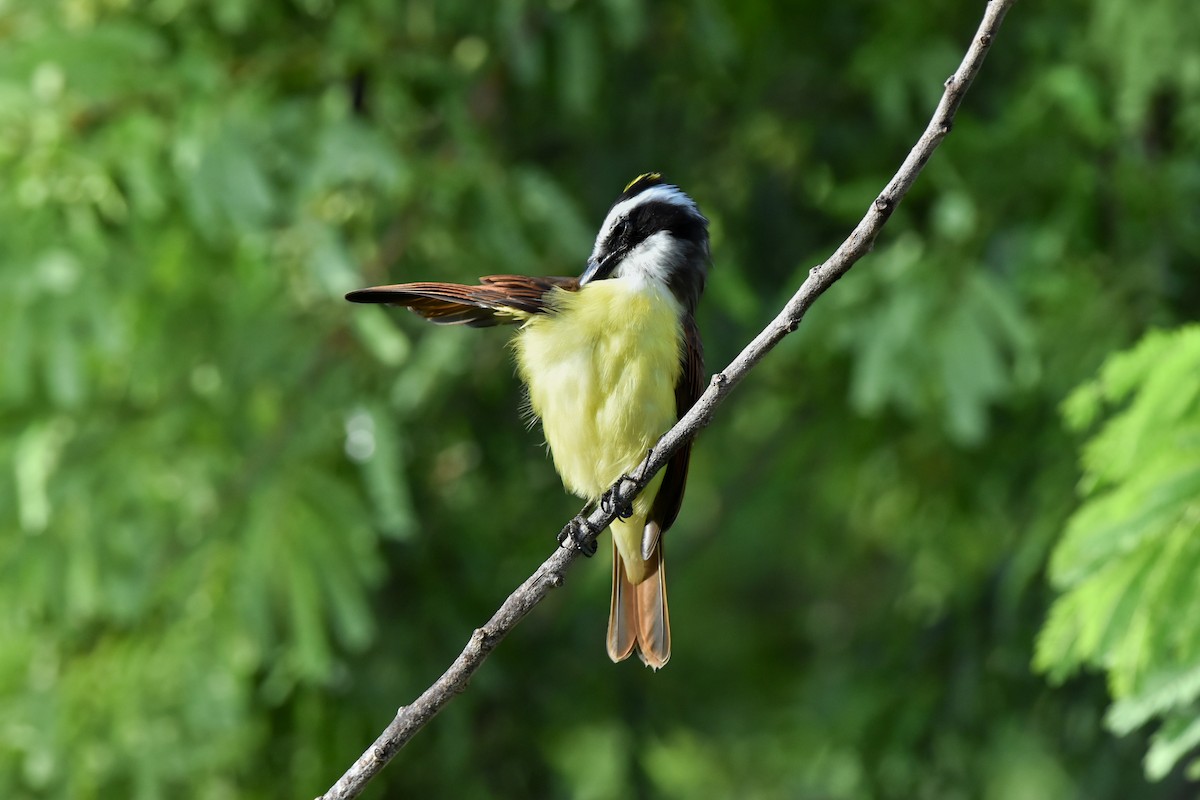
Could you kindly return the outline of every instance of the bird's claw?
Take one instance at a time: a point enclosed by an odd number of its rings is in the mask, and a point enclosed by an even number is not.
[[[557,540],[560,546],[565,546],[568,539],[578,552],[589,558],[597,552],[598,547],[594,538],[587,538],[591,531],[586,521],[581,521],[577,518],[572,518],[558,535]]]
[[[629,519],[633,514],[632,501],[627,501],[618,505],[616,497],[620,488],[627,482],[633,483],[634,479],[624,473],[618,480],[615,486],[605,491],[600,500],[600,508],[605,514],[616,513],[616,517],[621,520]]]
[[[632,484],[635,490],[645,479],[645,467],[653,454],[653,448],[647,450],[646,458],[636,478],[624,473],[618,478],[614,486],[604,492],[600,500],[600,508],[606,514],[615,512],[618,519],[627,520],[633,516],[633,508],[631,500],[618,505],[616,498],[619,491],[627,484]]]

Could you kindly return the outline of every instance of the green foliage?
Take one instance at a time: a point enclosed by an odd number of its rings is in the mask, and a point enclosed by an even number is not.
[[[341,300],[348,288],[409,279],[467,280],[495,272],[577,273],[606,205],[632,175],[657,168],[689,190],[712,220],[716,266],[699,317],[712,367],[726,363],[854,224],[918,135],[977,22],[978,5],[957,3],[510,0],[496,5],[456,0],[218,0],[12,0],[0,4],[0,797],[312,797],[331,783],[403,704],[439,675],[475,628],[544,557],[575,502],[563,494],[536,434],[526,430],[502,332],[443,329]],[[1182,508],[1196,496],[1194,331],[1177,327],[1200,314],[1200,100],[1193,0],[1017,3],[948,138],[867,259],[815,306],[799,332],[759,367],[697,443],[685,510],[670,537],[675,659],[659,674],[603,658],[607,563],[582,564],[494,655],[465,692],[377,780],[373,796],[984,798],[1179,796],[1187,754],[1198,743],[1192,540]],[[1066,395],[1152,327],[1161,328],[1075,393],[1066,407],[1076,426],[1101,426],[1084,452],[1084,503],[1076,512],[1077,444],[1056,414]],[[1052,688],[1028,666],[1051,599],[1042,575],[1048,566],[1063,594],[1040,641],[1039,663],[1064,682]],[[1161,719],[1147,764],[1153,785],[1140,768],[1147,720]],[[1108,670],[1115,702],[1104,725],[1105,685],[1077,668]]]
[[[1064,593],[1054,604],[1038,645],[1036,664],[1059,680],[1082,665],[1106,670],[1114,702],[1105,720],[1114,733],[1125,734],[1158,717],[1163,721],[1145,761],[1148,775],[1159,779],[1200,742],[1197,712],[1200,686],[1200,598],[1195,578],[1200,571],[1200,326],[1190,325],[1173,331],[1149,333],[1136,347],[1108,358],[1097,378],[1082,385],[1065,401],[1064,412],[1073,429],[1086,430],[1103,422],[1082,450],[1084,502],[1072,516],[1050,563],[1052,581]]]
[[[1030,386],[1038,379],[1039,363],[1032,326],[1019,307],[1010,288],[977,268],[963,271],[960,281],[946,279],[957,267],[923,251],[926,245],[918,236],[906,236],[877,251],[878,265],[867,280],[854,282],[832,302],[837,319],[832,323],[835,344],[849,351],[854,364],[850,390],[850,402],[863,414],[876,414],[891,405],[911,417],[942,415],[946,435],[964,445],[980,444],[988,432],[988,408],[995,402]],[[921,291],[905,291],[905,284],[920,284]]]

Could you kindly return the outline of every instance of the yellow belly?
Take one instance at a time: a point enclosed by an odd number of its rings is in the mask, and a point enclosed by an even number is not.
[[[519,373],[528,387],[532,409],[539,417],[558,472],[569,492],[594,502],[622,474],[635,468],[660,436],[677,420],[674,391],[681,370],[680,353],[682,334],[678,304],[665,288],[645,281],[621,278],[595,282],[574,293],[555,289],[550,303],[556,312],[531,317],[514,340]],[[635,519],[644,520],[657,483],[646,490],[635,506]]]

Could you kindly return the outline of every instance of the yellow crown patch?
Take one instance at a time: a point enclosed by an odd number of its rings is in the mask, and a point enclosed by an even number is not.
[[[626,185],[623,192],[627,192],[642,181],[647,181],[660,180],[662,177],[661,173],[655,172],[648,172],[640,175],[635,178]]]

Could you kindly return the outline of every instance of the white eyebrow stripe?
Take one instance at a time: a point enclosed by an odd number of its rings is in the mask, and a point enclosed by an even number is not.
[[[694,201],[674,185],[662,184],[647,189],[635,196],[612,206],[598,234],[593,251],[593,257],[597,257],[602,244],[607,240],[618,220],[628,215],[635,208],[649,202],[661,201],[682,207],[699,217],[699,211]]]

